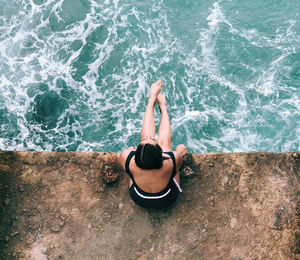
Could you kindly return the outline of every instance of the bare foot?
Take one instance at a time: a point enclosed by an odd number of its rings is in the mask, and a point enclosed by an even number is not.
[[[161,92],[162,88],[162,81],[160,80],[158,81],[153,84],[152,85],[150,91],[150,98],[152,97],[156,99],[159,93]]]
[[[159,93],[157,97],[156,101],[159,106],[160,110],[163,106],[167,106],[167,104],[165,94]]]

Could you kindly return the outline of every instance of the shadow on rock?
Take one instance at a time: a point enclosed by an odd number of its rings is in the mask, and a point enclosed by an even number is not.
[[[183,158],[183,162],[181,168],[180,167],[180,172],[181,176],[188,177],[193,176],[197,176],[195,175],[202,177],[200,170],[200,165],[196,163],[191,153],[187,153]]]

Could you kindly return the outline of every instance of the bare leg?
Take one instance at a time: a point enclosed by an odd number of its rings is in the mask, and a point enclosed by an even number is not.
[[[159,144],[163,150],[164,151],[172,151],[172,137],[171,126],[169,117],[167,107],[166,99],[164,94],[159,94],[157,98],[157,102],[159,106],[161,113],[161,120],[159,128],[159,135],[158,140]],[[176,173],[175,178],[178,184],[180,184],[180,177],[179,170],[181,166],[182,162],[182,155],[181,150],[176,150],[175,154],[176,162]],[[178,154],[177,156],[177,152],[179,152]]]
[[[164,94],[159,94],[157,97],[157,102],[159,106],[161,113],[161,120],[159,128],[158,139],[159,144],[163,150],[164,151],[172,151],[172,139],[171,126],[169,117],[167,107],[166,99]]]
[[[154,110],[154,106],[156,103],[157,96],[160,92],[162,88],[162,81],[159,80],[152,85],[150,91],[150,95],[144,118],[142,129],[141,138],[142,140],[149,139],[154,139],[155,137],[155,129]]]

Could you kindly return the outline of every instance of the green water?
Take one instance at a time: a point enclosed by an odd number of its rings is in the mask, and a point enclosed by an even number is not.
[[[136,146],[139,141],[143,116],[150,84],[161,78],[164,84],[163,91],[167,97],[172,126],[174,147],[183,142],[190,152],[248,152],[259,151],[278,152],[299,151],[300,143],[300,2],[296,1],[125,1],[71,0],[52,1],[38,0],[8,1],[0,0],[0,149],[13,150],[94,151],[119,152],[129,146]],[[156,108],[156,122],[159,123],[159,114]]]

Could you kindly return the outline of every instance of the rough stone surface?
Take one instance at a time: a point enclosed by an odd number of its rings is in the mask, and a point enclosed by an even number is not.
[[[149,210],[138,207],[130,199],[128,192],[128,178],[118,164],[118,154],[91,153],[19,152],[8,152],[2,151],[0,157],[0,259],[163,259],[300,259],[300,227],[299,193],[300,153],[274,154],[270,153],[208,154],[190,155],[186,156],[181,172],[181,184],[183,191],[175,205],[166,210]]]

